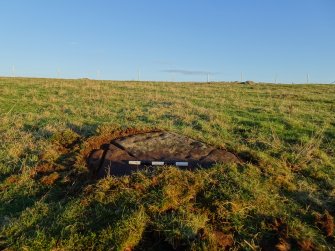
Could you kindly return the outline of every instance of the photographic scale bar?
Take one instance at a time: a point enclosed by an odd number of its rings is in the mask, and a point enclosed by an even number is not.
[[[128,164],[131,165],[146,165],[159,166],[166,165],[183,166],[189,166],[189,163],[187,162],[174,162],[166,161],[168,162],[160,161],[140,161],[136,160],[138,161],[128,161]]]

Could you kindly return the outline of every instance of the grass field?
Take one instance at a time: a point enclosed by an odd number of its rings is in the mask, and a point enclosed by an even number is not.
[[[335,208],[335,85],[290,85],[219,83],[165,83],[96,81],[84,79],[76,80],[0,78],[0,249],[21,250],[216,250],[224,249],[245,250],[335,250],[334,224]],[[112,177],[97,181],[90,179],[85,162],[85,154],[97,144],[134,131],[146,131],[152,129],[163,129],[179,133],[234,152],[244,163],[240,165],[218,165],[208,170],[182,171],[173,167],[159,168],[153,172],[144,171],[120,178]]]

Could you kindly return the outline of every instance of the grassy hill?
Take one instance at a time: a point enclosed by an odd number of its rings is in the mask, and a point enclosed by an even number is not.
[[[46,250],[184,250],[218,250],[222,249],[241,250],[335,250],[334,224],[335,204],[335,85],[290,85],[219,83],[169,83],[94,81],[85,79],[78,80],[0,78],[0,249]],[[231,151],[242,159],[244,164],[227,166],[219,165],[207,170],[183,171],[173,167],[163,167],[151,172],[145,171],[121,178],[112,177],[97,181],[90,179],[85,162],[85,156],[96,145],[122,135],[126,135],[134,131],[149,131],[153,129],[161,129],[176,132]]]

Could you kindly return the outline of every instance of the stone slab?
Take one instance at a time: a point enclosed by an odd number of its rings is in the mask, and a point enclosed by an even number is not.
[[[90,155],[87,162],[90,170],[96,177],[101,178],[110,175],[120,176],[129,174],[133,171],[139,170],[146,167],[143,165],[129,165],[129,161],[142,161],[142,163],[151,163],[154,161],[173,163],[174,162],[187,162],[188,166],[180,166],[180,168],[193,170],[197,167],[209,167],[217,163],[237,163],[241,161],[233,154],[223,149],[219,149],[188,137],[169,132],[162,131],[160,132],[153,132],[133,135],[116,139],[106,144],[102,145],[100,149],[93,150]]]

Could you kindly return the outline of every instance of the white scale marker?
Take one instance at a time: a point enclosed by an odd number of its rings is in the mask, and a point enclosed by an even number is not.
[[[141,161],[129,161],[129,163],[128,161],[129,165],[141,165]]]
[[[152,165],[163,165],[166,163],[159,161],[154,161],[153,160]]]
[[[145,161],[141,162],[143,161],[128,161],[128,164],[131,165],[140,165],[145,164],[149,165],[158,166],[167,165],[184,166],[189,166],[189,163],[187,162],[180,162],[166,163],[163,161],[153,161],[152,160],[151,165],[150,162]]]
[[[176,162],[175,165],[178,166],[188,166],[188,162]]]

